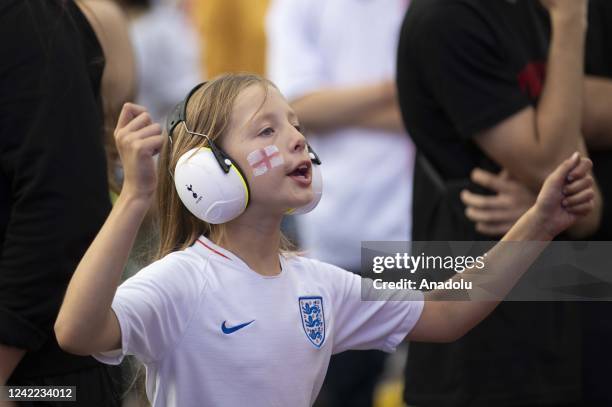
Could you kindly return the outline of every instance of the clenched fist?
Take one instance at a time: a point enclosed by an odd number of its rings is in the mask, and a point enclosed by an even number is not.
[[[582,158],[576,153],[559,165],[556,170],[547,177],[541,189],[533,208],[547,234],[552,238],[572,226],[579,217],[588,214],[594,207],[595,192],[594,187],[594,181],[591,175],[592,162],[586,158]]]
[[[126,103],[123,107],[114,134],[116,144],[123,167],[124,173],[124,179],[122,193],[139,198],[152,198],[157,184],[156,165],[153,156],[158,154],[163,144],[162,128],[159,124],[153,123],[145,107],[130,103]]]

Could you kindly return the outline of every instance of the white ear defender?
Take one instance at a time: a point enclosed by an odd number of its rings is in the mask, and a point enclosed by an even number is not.
[[[238,165],[206,135],[189,130],[186,121],[186,112],[187,104],[191,96],[207,82],[199,84],[190,91],[184,100],[177,105],[168,117],[166,127],[170,143],[170,151],[172,147],[172,133],[178,124],[183,124],[187,133],[205,138],[208,143],[207,147],[195,148],[183,154],[179,159],[175,168],[173,177],[176,190],[184,206],[196,217],[210,224],[218,224],[225,223],[239,216],[248,207],[250,191],[246,178]],[[312,201],[306,205],[290,212],[293,214],[300,214],[310,212],[318,203],[321,197],[322,189],[322,179],[319,167],[321,162],[315,152],[308,146],[311,159],[313,176],[312,185],[315,195]]]
[[[228,222],[242,213],[248,204],[249,198],[249,187],[241,170],[207,135],[194,132],[189,129],[186,122],[186,110],[188,101],[193,94],[205,84],[205,82],[194,87],[183,101],[176,106],[168,117],[166,125],[171,148],[172,146],[172,133],[177,126],[182,123],[189,134],[206,138],[209,146],[190,150],[180,157],[175,168],[173,177],[176,190],[184,206],[196,217],[211,224],[218,224]]]
[[[198,218],[212,224],[218,224],[228,222],[242,213],[248,204],[249,200],[249,190],[245,180],[237,166],[232,163],[227,174],[217,162],[211,149],[207,147],[203,147],[190,150],[181,156],[175,169],[174,180],[177,191],[181,200],[187,209]]]

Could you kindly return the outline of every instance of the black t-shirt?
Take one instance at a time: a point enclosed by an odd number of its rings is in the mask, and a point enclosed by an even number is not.
[[[514,2],[503,0],[484,1],[474,0],[414,0],[410,7],[403,25],[398,60],[398,83],[403,114],[411,135],[419,147],[429,158],[444,179],[455,179],[468,176],[472,168],[482,164],[486,157],[472,142],[474,134],[489,128],[522,109],[536,104],[542,89],[550,32],[549,24],[542,17],[544,11],[537,1],[521,0]]]
[[[587,34],[585,70],[586,74],[612,80],[612,0],[589,0],[589,26]],[[604,203],[604,210],[599,231],[593,240],[612,240],[612,183],[608,180],[612,172],[612,151],[606,150],[589,151],[594,164],[594,174],[599,183]]]
[[[597,406],[612,405],[612,393],[609,388],[610,378],[609,367],[612,363],[612,317],[612,303],[606,302],[584,302],[583,307],[583,323],[584,327],[583,346],[584,367],[583,372],[583,385],[585,404]],[[589,26],[587,34],[586,51],[586,73],[590,75],[612,79],[612,0],[589,0]],[[600,231],[591,239],[608,241],[612,240],[612,182],[608,179],[612,173],[612,151],[589,151],[594,164],[594,173],[601,189],[604,205],[604,209]]]
[[[402,27],[399,49],[397,76],[400,104],[404,121],[419,150],[414,182],[413,240],[479,240],[488,238],[477,233],[464,215],[464,208],[459,199],[459,191],[466,187],[478,190],[469,180],[470,171],[477,166],[494,171],[500,169],[473,141],[474,135],[495,125],[528,106],[536,106],[543,88],[550,35],[550,23],[546,12],[537,0],[413,0]],[[451,344],[411,344],[406,372],[405,400],[412,406],[498,406],[571,403],[581,398],[580,313],[575,303],[502,303],[487,319],[462,338]]]
[[[72,1],[50,0],[4,0],[0,6],[0,168],[0,343],[28,350],[11,379],[63,374],[98,364],[91,358],[77,357],[60,351],[52,328],[67,285],[79,261],[104,221],[110,209],[102,135],[102,113],[100,97],[100,84],[104,63],[103,53],[95,35],[84,16]]]

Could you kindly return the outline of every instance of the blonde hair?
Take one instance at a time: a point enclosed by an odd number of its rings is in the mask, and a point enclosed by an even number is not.
[[[271,81],[254,74],[225,74],[207,82],[190,96],[186,110],[186,123],[177,125],[172,134],[172,144],[166,139],[160,154],[158,173],[157,202],[157,214],[159,234],[159,246],[156,257],[161,258],[174,251],[182,250],[194,244],[200,235],[204,235],[217,244],[225,235],[225,226],[209,224],[197,218],[183,206],[168,171],[173,172],[179,158],[191,149],[204,146],[208,143],[205,138],[187,133],[186,126],[190,131],[208,135],[211,141],[216,142],[227,134],[235,100],[243,90],[253,85],[261,85],[267,98],[268,86],[276,87]],[[289,240],[281,234],[281,252],[289,252],[293,250],[293,246]]]

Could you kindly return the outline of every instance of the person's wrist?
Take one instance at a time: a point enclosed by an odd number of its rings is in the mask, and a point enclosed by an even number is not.
[[[152,202],[154,194],[153,192],[148,192],[136,190],[124,185],[118,198],[118,202],[122,202],[128,205],[133,206],[144,209],[148,209]]]
[[[536,241],[551,241],[557,236],[558,232],[549,229],[551,225],[549,217],[546,215],[546,211],[542,210],[537,203],[533,206],[525,213],[525,217],[529,223],[532,233],[531,233],[533,237],[528,240]]]
[[[587,6],[583,7],[579,7],[568,10],[563,9],[550,12],[552,25],[555,29],[572,30],[577,30],[586,33],[588,22]]]

